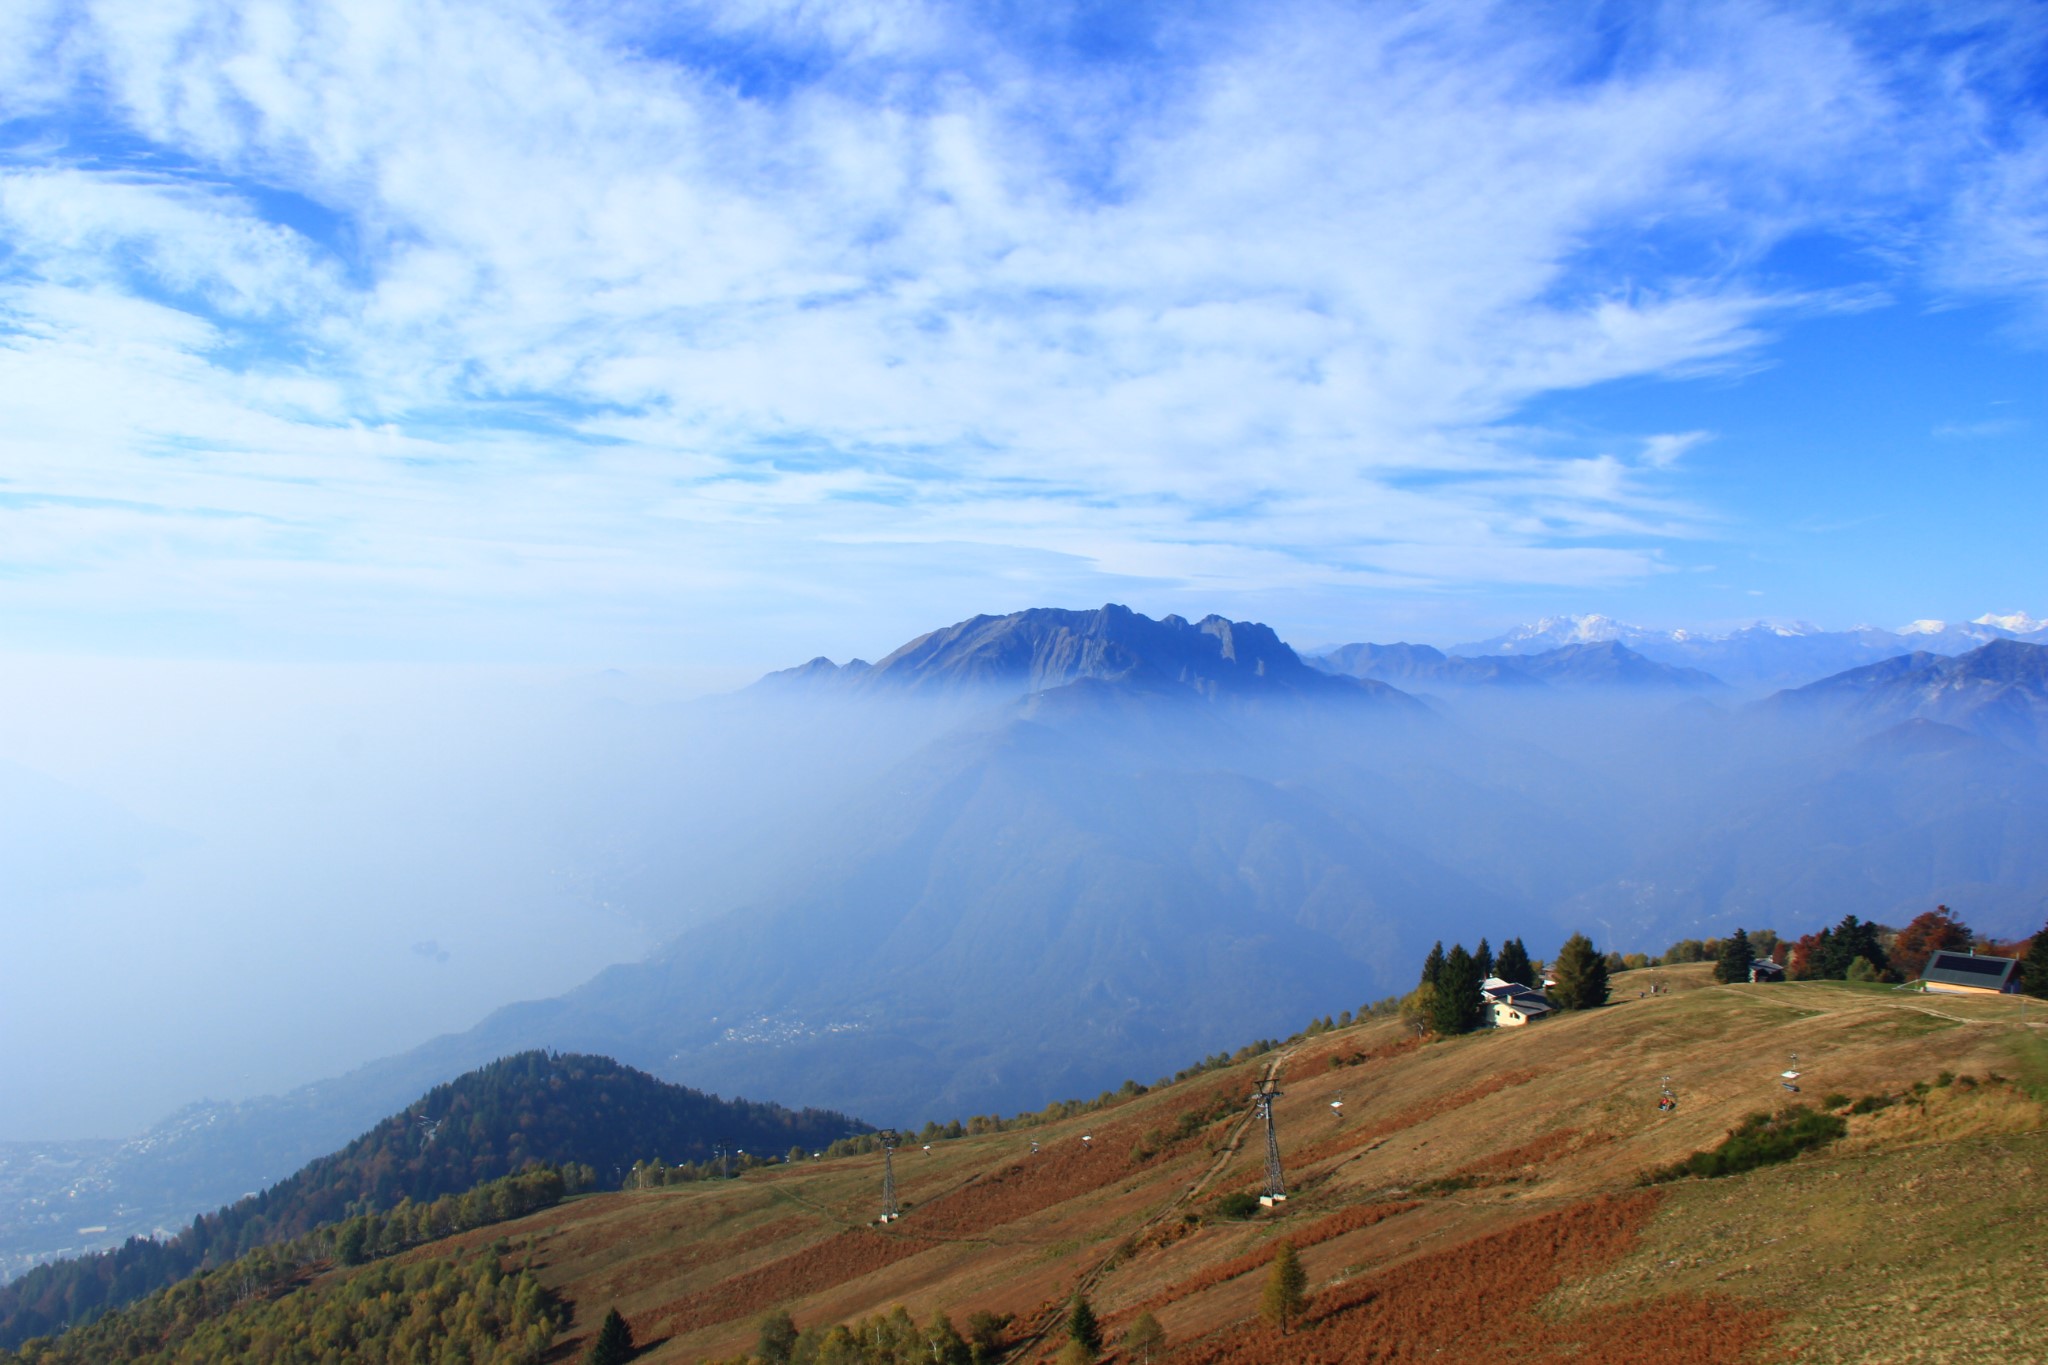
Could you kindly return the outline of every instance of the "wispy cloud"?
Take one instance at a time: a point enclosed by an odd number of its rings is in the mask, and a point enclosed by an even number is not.
[[[283,6],[107,0],[10,8],[0,84],[18,151],[0,162],[7,459],[0,473],[0,566],[34,610],[80,618],[149,604],[237,620],[253,631],[294,615],[374,636],[396,617],[518,645],[534,613],[596,632],[677,621],[678,601],[739,615],[775,602],[914,593],[961,574],[1028,599],[1120,579],[1185,591],[1627,581],[1663,571],[1662,547],[1704,524],[1676,476],[1701,433],[1648,433],[1632,462],[1593,457],[1512,422],[1531,398],[1620,379],[1687,373],[1752,357],[1815,290],[1760,267],[1792,235],[1829,230],[1897,243],[1925,216],[1975,225],[1965,288],[2035,290],[2038,134],[2017,127],[1942,200],[1921,169],[1968,134],[1970,106],[1943,122],[1901,102],[1915,34],[1872,35],[1766,5],[1641,10],[1614,32],[1513,5],[1132,7],[1109,35],[1060,9],[998,26],[977,8],[790,3],[593,9],[400,0]]]

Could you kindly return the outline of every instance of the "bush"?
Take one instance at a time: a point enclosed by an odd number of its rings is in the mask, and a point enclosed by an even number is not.
[[[1239,1191],[1227,1194],[1214,1201],[1211,1211],[1218,1217],[1242,1221],[1256,1215],[1262,1207],[1257,1196],[1248,1192]]]
[[[1652,1181],[1669,1181],[1687,1177],[1718,1178],[1792,1159],[1803,1152],[1839,1139],[1848,1131],[1845,1119],[1804,1106],[1796,1106],[1774,1114],[1752,1113],[1714,1149],[1697,1153],[1655,1174]]]

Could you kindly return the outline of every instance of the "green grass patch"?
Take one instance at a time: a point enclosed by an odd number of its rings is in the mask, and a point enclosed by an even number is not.
[[[2005,1041],[2017,1073],[2016,1080],[2029,1097],[2039,1101],[2048,1102],[2048,1038],[2029,1029],[2023,1032],[2016,1030]],[[2044,1017],[2048,1017],[2048,1002],[2041,1005]]]
[[[1790,1160],[1804,1152],[1830,1143],[1847,1134],[1846,1119],[1805,1106],[1796,1106],[1770,1114],[1756,1113],[1747,1117],[1716,1148],[1698,1153],[1652,1174],[1647,1183],[1658,1183],[1691,1177],[1719,1178]]]
[[[1258,1215],[1262,1207],[1258,1196],[1245,1191],[1236,1191],[1221,1196],[1210,1205],[1210,1211],[1213,1217],[1243,1221]]]

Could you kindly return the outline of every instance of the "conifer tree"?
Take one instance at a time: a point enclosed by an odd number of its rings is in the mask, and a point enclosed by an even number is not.
[[[1439,939],[1433,946],[1424,963],[1419,984],[1424,985],[1435,985],[1445,960],[1443,945]]]
[[[1102,1346],[1102,1336],[1099,1322],[1086,1295],[1077,1292],[1071,1301],[1066,1321],[1067,1331],[1070,1342],[1078,1345],[1086,1351],[1088,1360],[1093,1361],[1098,1357]]]
[[[1446,957],[1438,974],[1436,989],[1430,1002],[1431,1025],[1438,1034],[1448,1037],[1466,1033],[1476,1026],[1481,1013],[1480,978],[1474,959],[1460,943]]]
[[[1538,985],[1530,960],[1522,941],[1518,938],[1510,938],[1503,943],[1494,966],[1494,974],[1504,980],[1534,987]]]
[[[1495,958],[1486,938],[1482,937],[1472,955],[1472,959],[1478,978],[1482,981],[1495,975]]]
[[[614,1306],[608,1312],[584,1357],[585,1365],[623,1365],[631,1359],[634,1350],[630,1328]]]
[[[1262,1298],[1261,1316],[1285,1335],[1300,1318],[1306,1306],[1307,1273],[1300,1261],[1291,1241],[1283,1240],[1277,1246]]]
[[[1715,969],[1715,980],[1724,983],[1746,982],[1749,978],[1751,964],[1754,959],[1754,952],[1748,936],[1744,929],[1739,927],[1722,943]]]
[[[2022,989],[2026,994],[2037,997],[2048,998],[2048,927],[2044,927],[2032,940],[2029,948],[2023,959],[2021,974]]]
[[[1609,991],[1607,963],[1585,935],[1573,934],[1560,949],[1554,973],[1556,982],[1553,999],[1560,1009],[1570,1010],[1597,1008],[1606,1003]]]

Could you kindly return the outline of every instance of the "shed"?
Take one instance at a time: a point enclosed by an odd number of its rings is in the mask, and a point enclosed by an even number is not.
[[[1929,992],[1964,994],[2005,994],[2018,992],[2020,964],[2017,960],[1943,950],[1938,950],[1929,957],[1920,979]]]
[[[1785,980],[1785,968],[1781,965],[1766,959],[1753,960],[1749,969],[1749,982],[1779,982]]]

